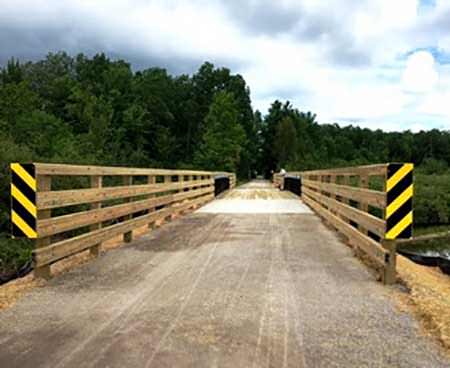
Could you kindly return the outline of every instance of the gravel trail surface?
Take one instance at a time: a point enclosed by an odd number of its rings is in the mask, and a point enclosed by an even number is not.
[[[408,314],[397,310],[392,294],[392,289],[377,282],[371,272],[354,257],[350,249],[312,213],[289,213],[241,214],[196,212],[178,219],[125,246],[105,253],[95,260],[52,279],[46,286],[32,290],[13,307],[0,312],[0,367],[10,368],[45,367],[281,367],[436,367],[450,367],[450,361],[440,355],[439,347],[432,341],[421,335],[417,322]]]

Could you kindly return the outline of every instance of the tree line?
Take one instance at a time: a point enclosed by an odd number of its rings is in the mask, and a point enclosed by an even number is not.
[[[450,165],[450,131],[444,131],[436,129],[414,133],[410,131],[396,132],[385,132],[381,130],[372,130],[355,126],[348,126],[342,127],[337,124],[318,124],[315,115],[310,112],[302,112],[295,108],[288,102],[274,101],[263,121],[262,140],[262,154],[261,161],[266,175],[281,168],[294,171],[391,162],[412,162],[423,172],[430,174],[435,173],[444,173]]]

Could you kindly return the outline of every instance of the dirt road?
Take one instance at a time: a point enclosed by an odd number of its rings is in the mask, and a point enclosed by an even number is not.
[[[294,197],[278,198],[276,192],[271,200],[293,200],[304,210],[283,214],[278,207],[268,205],[266,213],[221,213],[217,210],[203,210],[172,222],[128,245],[101,255],[98,259],[53,279],[44,287],[32,291],[11,308],[0,312],[0,368],[52,367],[365,367],[450,367],[450,362],[440,355],[438,346],[420,334],[417,323],[407,314],[397,310],[389,288],[375,281],[374,276],[354,257],[346,246]],[[240,190],[272,191],[266,183],[254,183]],[[235,200],[240,198],[236,191],[229,196]],[[251,199],[251,193],[245,193],[245,200]]]

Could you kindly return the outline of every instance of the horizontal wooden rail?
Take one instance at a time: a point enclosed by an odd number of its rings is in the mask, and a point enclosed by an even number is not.
[[[153,169],[141,168],[113,167],[92,166],[78,165],[53,164],[40,163],[34,163],[37,175],[64,176],[90,176],[94,175],[103,176],[162,176],[175,175],[179,176],[184,175],[198,175],[196,176],[206,175],[210,176],[215,174],[214,172],[206,171],[184,170]]]
[[[426,234],[408,239],[399,239],[395,242],[399,245],[411,245],[423,242],[427,242],[432,241],[449,239],[450,241],[450,231],[446,231],[448,232],[443,232],[428,234]]]
[[[273,176],[273,182],[275,186],[276,187],[282,190],[284,189],[284,175],[279,173],[275,173]]]
[[[302,182],[302,186],[308,187],[312,189],[315,189],[330,193],[350,199],[359,202],[363,202],[376,207],[383,209],[386,207],[386,195],[385,193],[368,189],[347,186],[328,183],[323,183],[311,180],[303,179]]]
[[[350,244],[361,250],[365,254],[382,269],[382,277],[385,283],[395,283],[396,243],[407,243],[409,240],[399,238],[410,238],[412,234],[412,195],[413,191],[412,172],[413,164],[392,163],[322,170],[281,173],[274,174],[273,179],[276,186],[283,190],[285,176],[295,176],[300,177],[302,198],[312,209],[347,238]],[[374,184],[371,188],[371,179]]]
[[[33,253],[34,262],[39,267],[45,266],[68,256],[78,253],[95,245],[118,235],[123,234],[134,229],[167,217],[181,211],[186,210],[193,206],[201,205],[215,197],[210,194],[173,208],[165,208],[128,221],[123,222],[104,228],[71,238],[54,244],[44,248],[38,249]]]
[[[293,172],[289,172],[289,175],[299,175],[303,176],[306,174],[309,176],[337,175],[340,176],[385,176],[387,168],[389,164],[376,164],[374,165],[370,165],[350,167],[339,168],[320,170],[307,171]]]
[[[385,230],[385,221],[364,211],[341,202],[331,197],[325,196],[305,187],[301,188],[307,196],[325,205],[330,210],[342,217],[346,218],[347,222],[352,221],[361,225],[366,229],[377,235],[381,238],[384,238]]]
[[[154,194],[169,191],[185,189],[196,187],[212,186],[214,182],[211,178],[207,180],[183,182],[168,184],[157,184],[143,185],[123,186],[107,188],[93,189],[68,190],[60,191],[37,192],[37,206],[41,209],[49,209],[85,203],[89,203],[102,201],[140,196],[148,194]]]
[[[382,248],[380,244],[358,231],[356,228],[350,226],[344,221],[326,209],[317,202],[306,196],[303,200],[314,209],[316,213],[317,213],[326,219],[339,231],[353,241],[357,243],[358,247],[362,247],[366,254],[367,254],[376,262],[382,266],[384,266],[386,262],[386,255],[388,252]]]
[[[11,164],[12,181],[11,185],[13,237],[24,236],[35,239],[36,244],[33,256],[36,276],[47,278],[51,276],[50,265],[54,262],[88,249],[94,255],[98,255],[103,242],[122,234],[124,242],[131,242],[134,229],[144,226],[150,227],[154,224],[206,203],[214,198],[215,178],[229,177],[229,188],[234,188],[236,184],[236,177],[234,173],[187,170],[177,170],[89,166],[35,163],[33,164]]]
[[[105,207],[51,218],[42,220],[38,222],[38,231],[39,235],[44,237],[86,226],[94,222],[98,223],[128,215],[151,208],[169,204],[182,200],[189,199],[213,193],[213,187],[208,188],[189,191],[185,193],[181,193],[166,195],[162,196],[109,207]]]

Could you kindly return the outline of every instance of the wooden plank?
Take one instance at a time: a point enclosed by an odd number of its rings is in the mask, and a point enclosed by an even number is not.
[[[358,176],[362,175],[373,176],[383,176],[387,169],[388,164],[377,164],[373,165],[368,165],[362,166],[350,167],[331,169],[318,170],[298,172],[289,172],[288,175],[298,175],[302,176],[309,175],[307,176],[316,175],[328,175],[332,174],[337,175],[343,175]]]
[[[36,185],[37,183],[37,191],[36,196],[39,191],[51,191],[51,184],[52,180],[51,176],[41,175],[37,177]],[[35,267],[34,272],[35,277],[39,278],[50,279],[51,275],[50,265],[45,265],[41,267]],[[35,244],[35,248],[38,249],[45,247],[49,245],[51,241],[51,236],[43,237],[37,232],[38,239],[36,239]],[[37,215],[37,221],[46,219],[51,218],[51,209],[47,209],[43,210],[38,208]]]
[[[448,232],[443,232],[423,235],[407,239],[397,239],[395,240],[397,244],[406,245],[411,245],[415,244],[419,242],[423,242],[437,240],[450,239],[450,231],[446,231]]]
[[[362,188],[368,189],[369,187],[369,176],[365,175],[361,175],[360,178],[359,182],[359,186]],[[364,201],[360,201],[357,206],[363,211],[367,213],[369,211],[369,207],[368,203]],[[360,231],[366,234],[367,236],[368,232],[368,229],[360,225],[359,227]],[[384,233],[383,236],[384,238]]]
[[[123,233],[170,215],[174,211],[179,211],[181,208],[163,208],[161,210],[132,219],[127,221],[104,228],[53,244],[44,248],[36,249],[33,253],[34,264],[38,267],[42,267],[44,265],[48,265],[56,261],[82,251],[90,247],[94,244],[105,241]],[[183,205],[186,209],[195,204],[202,204],[214,198],[213,194],[207,194]]]
[[[100,202],[108,200],[138,196],[142,195],[159,193],[163,192],[172,191],[179,189],[213,185],[213,179],[190,182],[166,184],[162,183],[158,184],[151,184],[127,186],[121,186],[97,189],[87,189],[71,190],[55,191],[37,192],[37,205],[38,209],[48,209],[61,207],[85,203]]]
[[[382,277],[383,284],[394,284],[396,281],[396,245],[395,240],[389,240],[385,239],[382,241],[382,245],[387,252],[387,259]]]
[[[123,234],[123,241],[127,243],[132,241],[133,237],[133,235],[132,230],[128,231]],[[123,182],[124,186],[132,186],[133,182],[133,177],[131,176],[123,176]],[[123,216],[122,221],[127,221],[132,219],[132,214],[128,214],[128,215]],[[123,200],[126,203],[131,201],[131,198],[127,198]]]
[[[160,175],[211,175],[212,173],[207,171],[185,170],[157,169],[136,168],[118,167],[89,166],[85,165],[72,165],[58,164],[34,163],[37,175],[59,175],[64,176],[69,175],[88,176],[92,175],[107,176],[121,175],[128,176],[137,176]]]
[[[344,216],[346,218],[341,220],[346,221],[351,220],[357,223],[362,225],[366,229],[367,229],[381,237],[384,237],[385,229],[385,221],[359,209],[355,208],[343,203],[336,200],[336,199],[327,197],[311,190],[305,187],[303,189],[304,193],[318,202],[324,204],[328,207],[330,211],[340,216]]]
[[[363,188],[351,187],[347,186],[328,183],[323,183],[305,179],[302,180],[302,185],[306,187],[323,191],[357,201],[363,201],[375,207],[381,208],[385,208],[386,204],[386,193]]]
[[[102,186],[102,176],[91,176],[91,187],[94,188],[101,188]],[[94,246],[90,248],[90,253],[94,256],[98,256],[100,252],[101,243],[99,243],[94,245]],[[101,222],[96,222],[98,223],[93,224],[90,226],[90,230],[93,231],[97,230],[101,228]],[[95,202],[91,204],[91,210],[101,209],[101,202]]]
[[[156,184],[156,176],[154,175],[150,175],[148,176],[147,177],[147,183],[150,185]],[[153,207],[148,209],[148,213],[150,213],[154,211],[156,209]],[[153,225],[153,223],[149,223],[148,226],[149,229],[152,229]],[[154,193],[153,195],[149,195],[148,198],[153,198],[155,197]]]
[[[330,223],[340,232],[349,238],[353,244],[355,244],[360,248],[375,262],[380,265],[385,266],[387,251],[381,247],[381,245],[360,232],[355,228],[348,224],[338,217],[334,215],[329,211],[324,208],[318,203],[306,195],[303,198],[304,202],[310,206],[314,211]]]
[[[169,204],[174,202],[193,198],[214,192],[214,188],[209,187],[202,189],[176,194],[171,194],[123,204],[87,211],[79,212],[38,221],[37,227],[39,236],[47,236],[60,233],[82,227],[95,223],[99,223],[142,211],[148,209],[153,209],[157,206]]]
[[[350,186],[350,176],[344,176],[342,177],[343,181],[342,185],[349,186]],[[349,204],[350,202],[348,198],[344,197],[342,199],[343,204],[344,203]]]
[[[329,183],[336,184],[337,182],[337,176],[335,174],[331,174],[330,176],[329,174]],[[331,198],[337,200],[338,196],[339,195],[333,194],[331,194]],[[334,214],[338,214],[337,213],[335,210],[331,209],[331,210]]]

